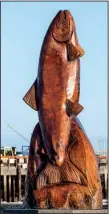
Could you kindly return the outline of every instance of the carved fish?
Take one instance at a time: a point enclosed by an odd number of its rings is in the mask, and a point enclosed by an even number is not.
[[[80,81],[79,77],[80,73],[80,61],[79,57],[85,53],[78,43],[74,21],[69,11],[60,11],[55,17],[48,30],[43,43],[40,56],[38,75],[36,80],[25,96],[24,101],[34,109],[38,111],[39,117],[39,123],[36,125],[31,138],[28,163],[27,180],[27,198],[28,204],[32,207],[36,202],[36,206],[42,208],[56,208],[89,209],[101,209],[102,199],[100,179],[96,158],[94,151],[80,122],[76,116],[80,113],[83,108],[79,103],[80,87]]]
[[[26,94],[23,99],[29,106],[38,111],[39,119],[39,123],[43,139],[45,151],[49,158],[51,162],[55,164],[60,166],[64,161],[68,145],[71,126],[71,119],[73,115],[77,116],[81,112],[83,108],[79,103],[80,87],[80,58],[84,53],[83,49],[79,45],[76,33],[76,29],[74,21],[72,16],[69,11],[65,10],[59,12],[54,19],[51,24],[44,39],[40,55],[38,74],[37,78],[32,86]]]

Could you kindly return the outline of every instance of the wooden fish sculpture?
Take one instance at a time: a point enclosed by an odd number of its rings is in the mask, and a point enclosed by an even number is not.
[[[27,179],[27,197],[28,203],[31,207],[34,206],[41,208],[66,208],[79,209],[100,208],[102,203],[102,199],[101,186],[96,157],[92,147],[77,117],[77,116],[84,108],[79,104],[80,88],[80,58],[84,53],[84,51],[81,47],[78,42],[74,20],[69,11],[65,10],[63,11],[59,11],[50,26],[44,39],[42,47],[39,61],[38,76],[32,86],[23,98],[26,103],[35,110],[38,111],[39,121],[33,132],[30,144]]]

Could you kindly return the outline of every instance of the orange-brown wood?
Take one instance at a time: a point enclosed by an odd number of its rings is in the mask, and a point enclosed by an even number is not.
[[[34,109],[38,111],[39,121],[33,132],[31,140],[28,164],[27,181],[27,197],[28,203],[31,207],[34,206],[42,208],[62,208],[83,209],[100,208],[102,203],[101,186],[96,157],[93,149],[77,117],[76,117],[84,108],[79,104],[80,88],[80,57],[84,54],[84,50],[80,46],[78,42],[74,20],[70,12],[65,10],[58,13],[51,24],[44,39],[40,55],[38,74],[37,79],[24,97],[25,102]]]

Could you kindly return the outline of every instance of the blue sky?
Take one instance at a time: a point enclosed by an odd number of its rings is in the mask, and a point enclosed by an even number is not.
[[[1,27],[1,82],[1,102],[2,136],[1,134],[2,145],[8,145],[17,146],[18,150],[23,145],[29,145],[29,142],[26,141],[7,127],[8,123],[10,125],[26,138],[30,141],[31,134],[35,125],[38,121],[37,113],[26,105],[22,99],[25,94],[37,76],[37,72],[40,50],[44,36],[50,23],[58,11],[66,9],[71,12],[75,20],[79,42],[85,51],[85,55],[81,59],[81,81],[80,102],[84,107],[84,109],[79,116],[79,118],[89,138],[95,149],[105,149],[107,142],[107,3],[99,2],[31,2],[2,2]],[[103,142],[99,142],[100,139]]]

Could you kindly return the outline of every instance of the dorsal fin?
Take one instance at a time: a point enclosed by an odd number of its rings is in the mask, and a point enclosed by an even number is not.
[[[23,99],[26,103],[27,104],[32,108],[37,111],[38,111],[38,107],[37,92],[37,78],[31,87],[28,91],[23,98]]]

